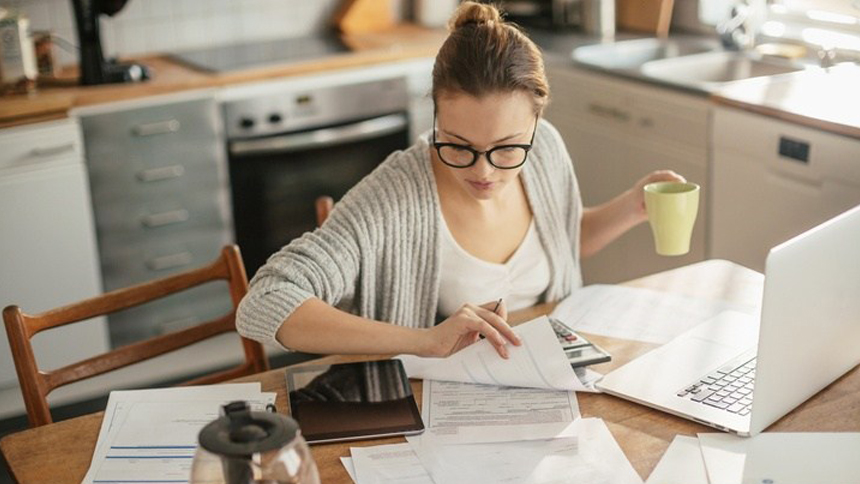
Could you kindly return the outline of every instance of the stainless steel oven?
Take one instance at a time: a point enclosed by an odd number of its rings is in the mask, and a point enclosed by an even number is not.
[[[409,141],[408,92],[405,78],[397,77],[360,83],[351,83],[315,89],[289,90],[263,96],[226,102],[223,107],[227,134],[235,235],[242,252],[248,274],[253,275],[269,256],[291,240],[316,226],[314,202],[317,197],[328,194],[337,200],[395,150],[407,148]]]

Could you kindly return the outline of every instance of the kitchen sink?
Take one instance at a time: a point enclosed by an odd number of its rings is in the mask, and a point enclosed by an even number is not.
[[[696,37],[681,36],[663,39],[647,38],[584,46],[575,49],[572,56],[577,63],[590,67],[612,72],[628,77],[643,79],[701,92],[713,92],[728,82],[751,78],[781,74],[802,70],[808,66],[787,60],[753,53],[723,50],[717,39]]]
[[[670,39],[647,38],[592,45],[580,47],[574,50],[573,57],[575,61],[595,67],[612,70],[636,69],[647,62],[655,60],[708,52],[720,49],[719,43],[711,39],[685,37],[669,38]]]
[[[687,87],[698,87],[708,91],[723,83],[737,80],[782,74],[802,70],[804,66],[785,61],[773,60],[765,60],[748,53],[729,51],[705,53],[650,61],[643,64],[640,69],[644,76]]]

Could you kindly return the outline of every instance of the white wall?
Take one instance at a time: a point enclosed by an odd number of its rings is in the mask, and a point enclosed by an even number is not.
[[[106,56],[123,56],[153,52],[168,52],[236,43],[305,35],[326,28],[339,5],[341,0],[130,0],[122,11],[113,17],[102,16],[102,42]],[[77,39],[71,0],[0,0],[0,6],[16,8],[30,17],[32,30],[51,30],[61,37],[76,45]],[[77,53],[54,47],[59,64],[77,63]],[[401,1],[391,1],[395,18],[402,18]]]

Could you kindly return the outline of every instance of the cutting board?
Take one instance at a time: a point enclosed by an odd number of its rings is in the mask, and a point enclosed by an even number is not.
[[[616,21],[618,30],[645,33],[664,38],[668,35],[674,0],[616,0]]]
[[[394,24],[390,0],[343,0],[339,9],[335,15],[334,22],[339,31],[345,34],[358,34],[385,30]]]

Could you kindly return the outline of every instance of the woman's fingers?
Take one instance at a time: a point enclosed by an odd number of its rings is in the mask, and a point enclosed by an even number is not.
[[[509,341],[518,347],[521,343],[521,340],[506,321],[504,317],[483,306],[478,306],[469,308],[474,311],[476,315],[491,325],[494,329],[500,333]]]
[[[468,319],[467,327],[472,331],[475,331],[485,336],[487,340],[492,344],[501,357],[507,359],[509,355],[507,348],[507,342],[495,328],[486,321],[479,318]]]

